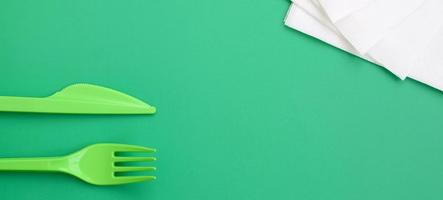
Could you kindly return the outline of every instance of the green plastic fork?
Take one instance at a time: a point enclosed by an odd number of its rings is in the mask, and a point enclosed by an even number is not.
[[[79,151],[69,155],[60,157],[26,158],[0,158],[0,171],[30,171],[63,172],[77,177],[89,183],[96,185],[115,185],[131,183],[157,179],[155,176],[140,175],[138,176],[126,174],[127,175],[119,175],[128,172],[146,172],[156,170],[156,167],[146,166],[136,166],[118,165],[117,163],[125,164],[131,162],[146,162],[155,161],[156,157],[142,157],[120,156],[116,153],[135,152],[146,152],[151,153],[156,151],[155,149],[133,145],[102,143],[104,144],[95,144],[84,148]]]

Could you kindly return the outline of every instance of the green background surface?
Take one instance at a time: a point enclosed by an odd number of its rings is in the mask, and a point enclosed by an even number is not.
[[[178,0],[156,1],[130,0],[2,0],[0,6],[0,94],[19,96],[46,96],[72,83],[83,82],[98,84],[116,89],[143,99],[158,108],[158,114],[151,116],[85,116],[0,113],[0,157],[62,155],[92,143],[113,142],[141,145],[158,148],[156,164],[158,181],[121,186],[103,187],[92,186],[64,174],[28,174],[0,173],[0,199],[128,200],[141,199],[163,200],[230,199],[370,200],[399,199],[442,199],[443,161],[443,137],[442,130],[443,96],[441,92],[411,80],[401,81],[383,69],[288,28],[282,22],[290,2],[283,0],[202,0],[184,1]]]

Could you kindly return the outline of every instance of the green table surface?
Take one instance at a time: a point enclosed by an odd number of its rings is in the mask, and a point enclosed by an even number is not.
[[[124,200],[144,199],[157,200],[236,199],[364,200],[421,199],[443,199],[443,137],[442,130],[443,96],[441,92],[411,80],[401,81],[385,70],[284,26],[283,19],[290,3],[285,0],[197,0],[189,1],[173,0],[155,1],[133,0],[2,0],[0,6],[0,94],[19,96],[46,96],[72,83],[84,82],[107,86],[138,97],[158,107],[158,114],[151,116],[87,116],[0,113],[0,157],[62,155],[92,143],[113,142],[142,145],[157,148],[157,181],[109,187],[93,186],[64,174],[50,174],[0,173],[0,200],[36,200]]]

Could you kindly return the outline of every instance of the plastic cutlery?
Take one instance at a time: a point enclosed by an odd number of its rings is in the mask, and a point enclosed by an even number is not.
[[[21,112],[44,113],[77,114],[152,114],[156,112],[156,108],[147,104],[140,100],[115,90],[95,85],[87,84],[74,84],[48,97],[41,98],[29,97],[22,97],[0,96],[0,112]]]
[[[139,146],[120,144],[107,144],[95,144],[84,148],[79,151],[69,155],[60,157],[25,158],[0,158],[0,171],[35,171],[58,172],[66,173],[77,177],[89,183],[97,185],[117,185],[152,180],[156,178],[155,176],[141,175],[132,175],[127,173],[138,172],[149,172],[157,169],[155,167],[147,166],[130,166],[127,164],[135,163],[156,161],[156,157],[147,157],[119,156],[118,153],[137,152],[142,152],[151,153],[157,150]]]

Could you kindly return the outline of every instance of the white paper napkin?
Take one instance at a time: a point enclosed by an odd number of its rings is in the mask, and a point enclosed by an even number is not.
[[[414,66],[409,72],[409,77],[420,81],[443,91],[443,29],[442,26],[436,35],[429,43],[424,52],[417,62],[417,66]]]
[[[292,2],[298,7],[302,9],[308,14],[315,18],[318,21],[324,25],[328,27],[336,32],[338,32],[335,27],[331,22],[330,24],[330,19],[326,16],[325,12],[321,9],[320,5],[317,0],[296,0]],[[327,23],[322,23],[324,22],[329,22]],[[318,3],[313,3],[316,2]]]
[[[295,4],[291,4],[290,8],[288,12],[284,23],[288,26],[306,34],[314,37],[325,42],[343,50],[352,52],[350,45],[342,42],[342,40],[334,31],[320,23],[321,22],[311,16],[301,8]]]
[[[358,51],[363,54],[369,51],[386,33],[390,29],[401,22],[412,13],[421,6],[424,0],[373,0],[369,5],[337,21],[332,21],[335,26]],[[328,0],[336,3],[337,4],[355,0]],[[326,5],[320,0],[322,6],[327,11]]]
[[[324,9],[331,20],[334,23],[353,13],[358,10],[363,8],[369,5],[373,0],[312,0],[314,1],[320,5],[321,5],[323,9]]]
[[[369,50],[368,54],[377,61],[386,65],[403,79],[407,77],[409,70],[418,65],[417,61],[429,43],[437,34],[440,28],[443,24],[443,0],[427,0],[421,7],[408,17],[399,25],[392,29],[373,47]]]
[[[319,0],[309,0],[314,4],[316,5],[314,6],[320,7],[321,6],[319,2]]]
[[[339,48],[354,54],[370,61],[374,61],[370,57],[360,54],[353,49],[352,45],[335,30],[331,28],[332,24],[324,14],[322,15],[322,11],[318,9],[310,10],[314,7],[306,6],[302,8],[298,5],[292,4],[289,10],[285,22],[288,26],[315,37]],[[437,33],[431,38],[429,43],[427,44],[422,53],[418,54],[416,61],[416,65],[411,68],[409,72],[409,77],[429,85],[443,91],[443,27],[440,26]],[[297,4],[301,3],[302,5],[307,2],[302,3],[298,0],[297,0]]]
[[[390,68],[378,62],[367,55],[361,54],[355,50],[351,44],[344,38],[334,26],[327,16],[326,16],[325,12],[315,5],[314,0],[296,0],[291,7],[288,12],[286,21],[286,25],[307,34],[315,37],[341,49],[351,53],[357,56],[384,67],[389,70],[392,71]],[[313,20],[305,18],[314,18],[317,22],[310,22]],[[320,23],[320,26],[315,24]],[[303,11],[296,11],[301,9]]]

